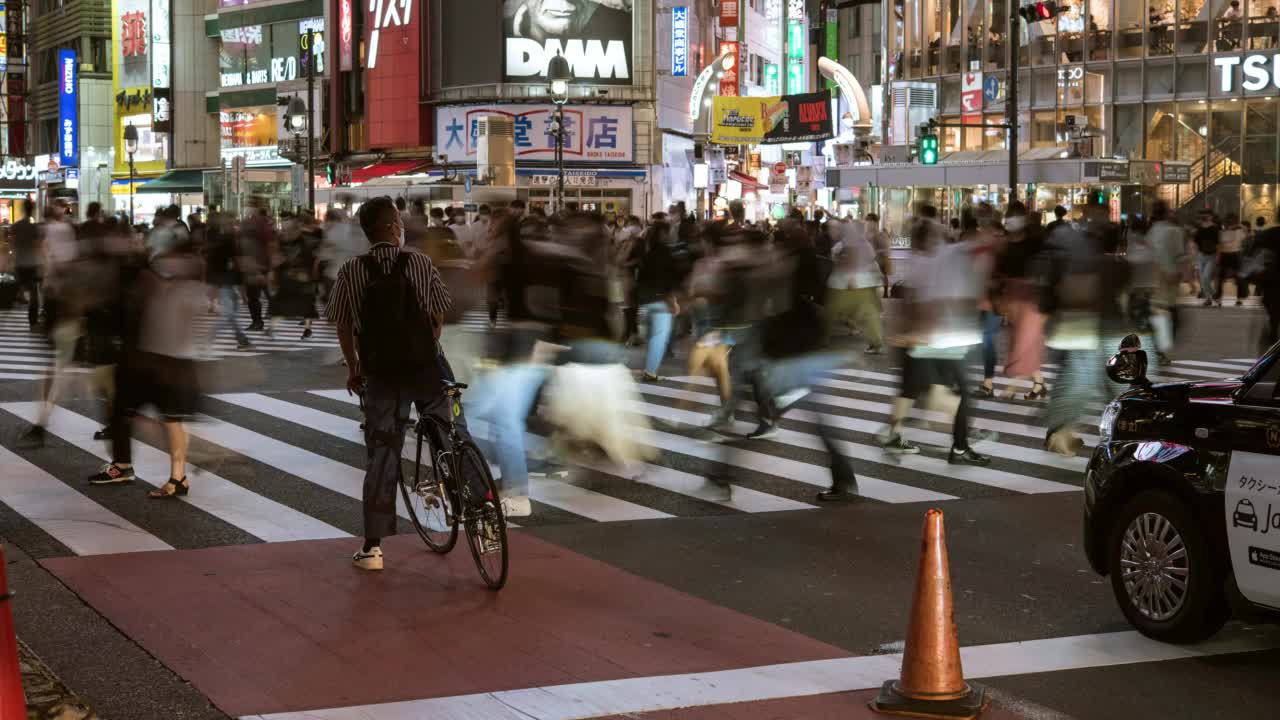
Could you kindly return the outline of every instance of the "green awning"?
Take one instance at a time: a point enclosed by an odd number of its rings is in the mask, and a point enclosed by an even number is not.
[[[203,170],[178,169],[170,171],[161,176],[138,187],[136,193],[192,193],[203,192]]]

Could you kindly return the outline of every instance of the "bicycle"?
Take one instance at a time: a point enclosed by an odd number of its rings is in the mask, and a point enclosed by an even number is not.
[[[509,561],[505,518],[501,509],[498,490],[487,462],[474,442],[462,438],[458,432],[456,420],[461,414],[461,392],[469,386],[462,383],[445,383],[445,391],[450,410],[449,419],[445,421],[432,416],[420,416],[415,426],[417,440],[413,478],[402,478],[401,492],[412,523],[420,536],[432,551],[442,554],[450,552],[456,544],[460,526],[466,528],[468,544],[482,579],[491,590],[500,590],[506,583]],[[476,478],[483,482],[484,495],[467,482],[462,478]],[[423,465],[424,437],[428,452],[428,465]]]

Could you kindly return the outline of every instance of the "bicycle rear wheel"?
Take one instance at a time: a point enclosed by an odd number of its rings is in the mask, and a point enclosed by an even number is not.
[[[508,548],[505,519],[502,513],[498,490],[487,463],[477,447],[473,443],[464,442],[455,449],[455,467],[458,472],[457,482],[463,499],[463,514],[467,539],[478,569],[486,585],[493,590],[499,590],[505,585],[508,571]],[[486,493],[480,497],[476,497],[477,488],[473,488],[473,478],[481,480]]]
[[[437,444],[423,432],[418,431],[415,454],[416,460],[414,477],[403,476],[400,488],[403,499],[411,521],[420,536],[431,550],[438,553],[447,553],[455,546],[459,531],[454,500],[456,496],[448,475],[448,460],[441,461]],[[427,464],[422,463],[425,449]]]

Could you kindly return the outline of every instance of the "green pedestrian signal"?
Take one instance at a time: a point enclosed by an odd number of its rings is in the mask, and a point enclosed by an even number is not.
[[[938,161],[938,138],[936,134],[925,134],[920,137],[920,159],[922,164],[927,165],[935,165]]]

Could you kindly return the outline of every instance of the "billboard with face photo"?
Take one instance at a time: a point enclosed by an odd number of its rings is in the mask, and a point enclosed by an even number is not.
[[[632,0],[504,0],[505,81],[511,82],[545,83],[548,62],[560,51],[573,67],[575,83],[585,85],[629,85],[632,81]]]

